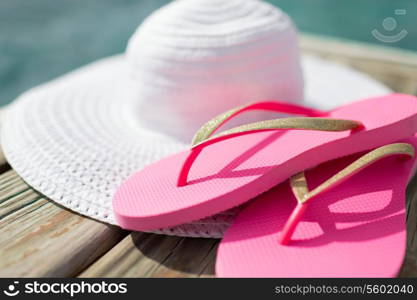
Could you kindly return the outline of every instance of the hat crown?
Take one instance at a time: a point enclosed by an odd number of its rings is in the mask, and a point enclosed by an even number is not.
[[[135,113],[142,124],[153,130],[157,130],[187,141],[201,125],[218,114],[231,108],[251,101],[273,99],[294,102],[303,101],[303,83],[298,50],[296,29],[288,16],[273,6],[262,1],[254,0],[176,0],[156,11],[144,21],[131,38],[127,50],[127,57],[135,95]]]

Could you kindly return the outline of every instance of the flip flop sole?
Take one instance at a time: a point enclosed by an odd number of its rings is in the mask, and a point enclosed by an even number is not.
[[[189,176],[189,183],[182,187],[177,187],[176,182],[183,162],[190,153],[187,151],[171,156],[147,167],[131,176],[120,186],[113,199],[113,207],[117,221],[121,227],[132,230],[147,230],[172,226],[203,218],[239,205],[268,190],[297,172],[314,166],[329,160],[377,147],[411,135],[417,131],[417,102],[414,96],[394,94],[388,96],[369,99],[344,106],[330,112],[328,118],[357,120],[363,123],[365,129],[353,133],[349,131],[333,132],[298,130],[267,132],[260,132],[237,137],[211,145],[204,149],[192,167]]]
[[[405,255],[406,241],[406,229],[405,190],[416,162],[415,158],[403,162],[394,157],[389,157],[375,163],[336,187],[312,199],[305,214],[295,230],[291,242],[287,245],[280,245],[279,240],[282,230],[297,202],[291,190],[289,183],[285,182],[255,199],[241,212],[226,233],[218,249],[216,265],[216,274],[220,277],[393,277],[398,273]],[[305,173],[312,189],[359,157],[355,155],[327,162]],[[402,141],[417,147],[417,137]]]

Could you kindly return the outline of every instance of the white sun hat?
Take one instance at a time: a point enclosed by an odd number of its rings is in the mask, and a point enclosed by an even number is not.
[[[274,99],[310,105],[319,108],[330,108],[360,98],[388,93],[389,89],[362,74],[342,66],[312,57],[299,57],[296,30],[289,17],[271,5],[257,0],[177,0],[158,10],[145,20],[130,40],[126,53],[98,61],[24,93],[8,109],[2,131],[1,142],[8,162],[27,183],[46,196],[69,209],[98,220],[116,225],[112,210],[112,197],[118,185],[134,172],[163,157],[185,148],[196,130],[204,123],[216,115],[238,105],[257,100]],[[182,236],[221,237],[238,208],[202,220],[163,230],[157,232]],[[240,119],[242,123],[265,116],[259,113]]]

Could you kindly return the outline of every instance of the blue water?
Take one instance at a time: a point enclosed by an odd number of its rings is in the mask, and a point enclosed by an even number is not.
[[[155,9],[169,2],[169,0],[27,0],[0,0],[0,104],[8,103],[25,90],[99,58],[124,51],[127,40],[143,19]],[[293,17],[298,27],[303,31],[408,49],[417,51],[417,0],[272,0],[271,3],[278,5]],[[374,29],[391,36],[407,29],[407,36],[400,41],[392,44],[386,44],[375,39],[371,33]],[[383,20],[392,16],[397,23],[395,29],[385,30]],[[395,15],[397,9],[405,10],[406,15]]]

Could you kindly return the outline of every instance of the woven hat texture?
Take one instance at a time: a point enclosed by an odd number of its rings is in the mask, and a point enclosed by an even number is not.
[[[328,109],[360,98],[388,93],[389,89],[365,75],[338,64],[311,57],[299,58],[296,30],[289,17],[276,8],[261,1],[249,0],[218,1],[214,0],[178,0],[158,10],[145,21],[131,38],[125,55],[120,55],[100,60],[24,93],[8,109],[1,132],[1,142],[8,162],[27,183],[46,196],[69,209],[98,220],[112,224],[116,224],[112,211],[112,197],[117,187],[132,173],[159,159],[186,148],[193,134],[205,121],[232,107],[255,100],[278,99]],[[229,211],[184,225],[155,231],[161,233],[184,236],[220,238],[231,223],[239,207]],[[265,117],[261,112],[241,119],[240,123]]]

